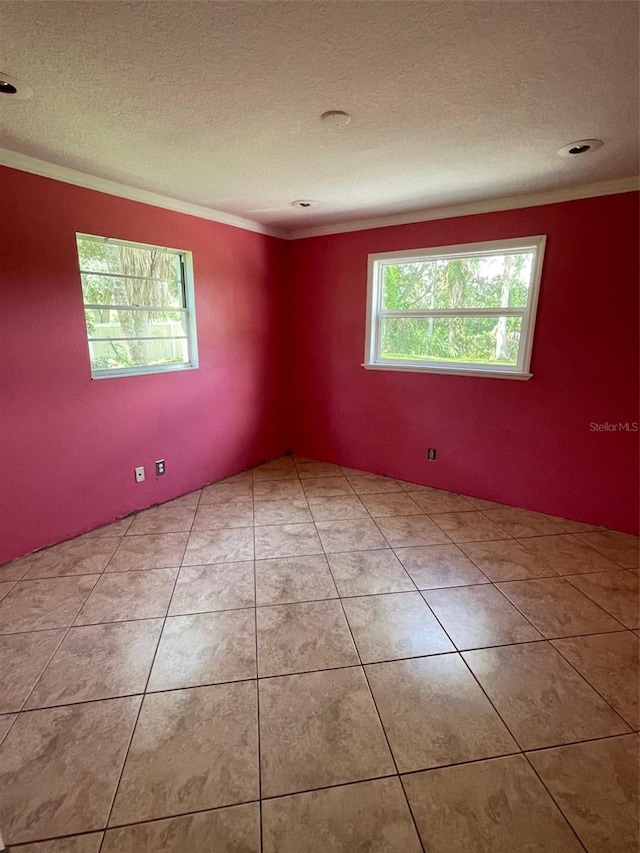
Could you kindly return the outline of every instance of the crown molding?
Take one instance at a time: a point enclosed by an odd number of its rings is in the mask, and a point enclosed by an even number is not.
[[[359,231],[396,225],[408,224],[537,206],[640,190],[640,178],[636,176],[571,188],[443,206],[408,212],[335,223],[302,229],[284,231],[250,220],[200,205],[194,204],[48,162],[0,147],[0,165],[92,190],[261,234],[291,240]]]
[[[0,148],[0,165],[92,190],[211,221],[270,236],[281,238],[286,237],[283,232],[251,220],[199,205],[190,203],[107,179],[102,178],[73,169],[51,163],[6,149]]]
[[[336,223],[296,230],[282,235],[287,240],[293,240],[366,230],[397,225],[408,224],[545,205],[600,196],[630,192],[640,190],[640,178],[635,176],[571,188],[563,189],[438,207],[380,217]]]

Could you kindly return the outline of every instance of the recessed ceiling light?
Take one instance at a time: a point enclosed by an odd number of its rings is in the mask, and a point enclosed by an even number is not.
[[[561,156],[565,156],[569,157],[592,152],[603,146],[603,141],[596,139],[583,139],[571,143],[561,148],[557,153]]]
[[[320,118],[323,123],[336,127],[341,127],[350,123],[351,119],[351,115],[346,112],[337,110],[331,110],[323,113]]]
[[[317,202],[309,200],[303,200],[295,200],[291,202],[291,206],[303,209],[305,209],[317,207]]]
[[[18,100],[24,100],[30,98],[33,94],[32,89],[26,84],[7,74],[0,72],[0,95],[4,95],[9,96],[13,99]]]

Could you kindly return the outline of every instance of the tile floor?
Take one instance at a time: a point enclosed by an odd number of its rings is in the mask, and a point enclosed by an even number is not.
[[[206,853],[518,853],[627,852],[638,851],[638,628],[638,539],[623,534],[315,461],[285,457],[0,568],[0,831],[11,849],[25,853]]]

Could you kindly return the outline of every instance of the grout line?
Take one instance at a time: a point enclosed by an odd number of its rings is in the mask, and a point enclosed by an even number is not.
[[[27,714],[33,711],[84,704],[88,704],[133,696],[140,696],[174,692],[203,687],[219,686],[254,681],[267,681],[272,679],[298,675],[346,669],[351,669],[357,666],[374,666],[379,664],[396,663],[424,658],[439,657],[456,654],[461,655],[468,652],[477,651],[484,651],[490,649],[546,643],[550,643],[549,639],[541,637],[537,639],[515,643],[459,649],[455,646],[451,649],[445,651],[414,655],[398,658],[387,658],[360,662],[360,664],[344,664],[336,666],[326,666],[314,669],[305,669],[233,679],[217,680],[195,684],[186,684],[178,686],[139,691],[134,691],[89,699],[63,702],[15,711],[3,712],[2,716],[9,716],[20,713]],[[613,707],[575,666],[567,658],[567,660],[578,673],[601,697],[609,705]],[[633,631],[619,631],[606,634],[619,634],[634,633]],[[580,640],[583,636],[603,636],[603,634],[591,634],[589,635],[580,635],[576,638]],[[622,718],[625,723],[634,731],[633,726]],[[339,599],[323,599],[319,601],[336,601]],[[153,621],[163,617],[155,617],[147,621]],[[242,608],[246,610],[251,610],[256,608]],[[575,638],[556,638],[560,639],[575,639]],[[617,710],[616,715],[621,716]]]
[[[542,776],[539,774],[534,765],[529,758],[526,752],[523,752],[524,759],[540,782],[553,803],[557,806],[556,807],[575,837],[577,841],[586,853],[589,853],[588,849],[579,836],[577,831],[565,813],[560,803],[553,795]]]
[[[122,780],[135,734],[142,711],[150,679],[160,646],[172,600],[174,595],[180,572],[180,568],[176,573],[163,620],[162,626],[158,636],[155,649],[148,672],[142,696],[131,732],[120,771],[104,826],[104,833],[100,845],[98,853],[101,853],[107,836],[107,832]],[[188,542],[188,537],[183,552],[183,560]]]
[[[551,795],[547,787],[535,770],[532,764],[527,758],[525,753],[521,745],[483,686],[465,658],[463,654],[459,653],[460,657],[471,675],[498,717],[502,722],[517,747],[536,775],[540,780],[548,794]],[[576,838],[586,852],[586,849],[580,840],[575,829],[562,810],[558,807],[560,813]],[[555,798],[551,800],[555,803]],[[433,615],[437,618],[436,614]]]
[[[256,547],[255,534],[255,498],[252,487],[252,512],[254,523],[252,530],[253,538],[253,564],[254,586],[254,604],[253,608],[254,616],[255,654],[255,665],[256,679],[255,683],[256,697],[257,725],[257,747],[258,781],[259,809],[259,851],[262,853],[263,847],[263,824],[262,795],[262,765],[261,742],[260,717],[259,661],[258,639],[257,596]]]
[[[91,589],[90,589],[78,608],[70,623],[66,628],[56,629],[49,630],[63,630],[64,633],[49,659],[37,678],[28,694],[22,704],[18,713],[22,712],[30,697],[47,670],[53,658],[62,645],[72,628],[75,621],[85,604],[97,584],[97,580]],[[17,716],[10,728],[12,728],[18,718]],[[5,733],[5,739],[9,732],[9,731]]]
[[[406,792],[402,784],[395,756],[390,742],[368,678],[367,672],[362,660],[344,605],[342,598],[339,598],[344,620],[348,628],[356,654],[360,663],[360,668],[363,674],[382,732],[398,778],[400,782],[400,786],[404,795],[406,804],[413,823],[417,839],[424,853],[426,853],[418,828],[416,820],[407,797]],[[326,550],[325,551],[325,558],[334,583],[337,587]]]

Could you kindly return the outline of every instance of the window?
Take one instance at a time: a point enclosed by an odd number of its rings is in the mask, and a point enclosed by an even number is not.
[[[434,372],[528,379],[538,292],[545,241],[544,235],[520,239],[370,255],[367,308],[367,333],[364,368],[375,369]]]
[[[191,253],[187,252],[77,233],[76,238],[82,286],[92,378],[99,378],[159,372],[198,367]]]

